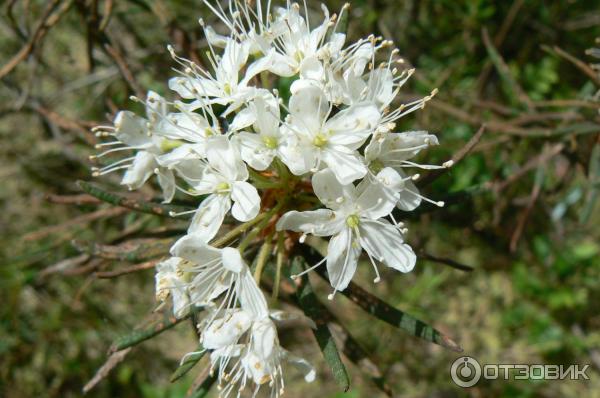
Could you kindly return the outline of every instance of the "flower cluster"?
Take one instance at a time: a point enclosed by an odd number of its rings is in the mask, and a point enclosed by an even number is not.
[[[224,396],[238,394],[251,384],[256,394],[263,384],[269,386],[272,396],[279,396],[284,390],[282,362],[289,362],[305,369],[307,382],[314,379],[314,371],[307,362],[280,347],[275,324],[284,315],[268,309],[266,297],[259,287],[269,257],[276,257],[276,280],[269,284],[277,291],[283,260],[295,244],[304,243],[307,235],[330,238],[326,257],[311,269],[325,263],[333,294],[346,288],[353,277],[361,254],[365,251],[379,282],[379,263],[402,272],[412,271],[417,257],[403,239],[407,229],[391,215],[395,208],[410,212],[424,200],[443,206],[420,195],[414,182],[420,176],[408,170],[450,167],[418,164],[410,160],[422,150],[438,143],[435,136],[423,131],[395,132],[396,120],[425,106],[432,95],[393,108],[392,104],[413,70],[404,69],[392,42],[371,36],[348,45],[339,25],[348,5],[337,15],[331,15],[323,5],[323,21],[311,28],[305,3],[304,17],[298,4],[288,2],[284,8],[231,0],[227,11],[217,2],[205,2],[227,29],[224,36],[200,20],[209,45],[204,67],[170,52],[178,66],[177,75],[169,80],[169,87],[179,98],[172,102],[151,91],[143,102],[147,111],[144,117],[125,110],[118,113],[112,127],[100,127],[97,134],[116,139],[100,145],[110,147],[94,158],[101,158],[125,150],[133,155],[93,171],[95,176],[126,169],[121,183],[136,190],[156,174],[166,202],[172,201],[176,192],[200,198],[186,233],[171,249],[171,257],[157,266],[156,294],[159,301],[171,300],[175,316],[183,317],[194,307],[204,307],[206,315],[199,325],[203,350],[207,350]],[[258,250],[252,267],[244,260]]]

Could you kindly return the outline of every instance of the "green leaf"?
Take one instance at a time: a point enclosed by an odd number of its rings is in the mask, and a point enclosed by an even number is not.
[[[211,388],[215,381],[215,378],[212,376],[208,376],[189,397],[190,398],[202,398],[206,396],[210,391]]]
[[[600,195],[600,144],[596,144],[593,149],[592,152],[589,165],[588,177],[589,181],[589,190],[583,210],[580,216],[580,223],[584,224],[588,222],[593,213],[597,200]]]
[[[302,279],[302,283],[297,289],[296,294],[300,307],[308,317],[315,321],[317,328],[313,332],[314,335],[326,361],[331,368],[335,381],[342,387],[344,391],[348,391],[350,387],[350,379],[347,371],[343,363],[331,332],[327,324],[327,317],[326,309],[318,300],[310,284],[308,277],[304,276]],[[293,274],[299,274],[302,270],[306,268],[306,260],[302,257],[298,256],[293,259],[291,270]]]
[[[131,209],[139,212],[156,215],[164,217],[170,217],[170,212],[180,212],[189,210],[193,210],[190,208],[142,201],[129,198],[105,191],[94,184],[83,181],[78,181],[77,184],[83,191],[103,201],[114,205]],[[187,215],[182,215],[181,218],[188,218],[192,216],[192,214]]]
[[[203,349],[202,344],[197,348],[198,352],[188,355],[183,362],[173,373],[170,378],[170,381],[173,382],[177,381],[189,372],[204,356],[206,354],[206,350]]]
[[[162,320],[148,328],[136,330],[127,335],[118,338],[112,345],[110,349],[110,353],[122,350],[126,348],[134,346],[159,334],[171,328],[180,323],[189,317],[189,314],[179,319],[175,318],[170,312],[166,312]]]
[[[424,322],[391,306],[375,296],[369,293],[351,281],[347,289],[340,292],[368,313],[389,324],[405,331],[412,335],[445,347],[457,352],[461,352],[462,348],[455,342],[447,336],[443,334]]]
[[[365,311],[377,318],[393,326],[403,330],[414,336],[439,345],[457,352],[462,352],[463,349],[455,342],[447,336],[432,327],[426,323],[386,303],[382,300],[364,290],[353,282],[350,282],[349,286],[344,290],[340,292]],[[304,258],[310,262],[316,262],[319,260],[314,252],[307,251]],[[324,269],[316,269],[318,275],[327,280]]]

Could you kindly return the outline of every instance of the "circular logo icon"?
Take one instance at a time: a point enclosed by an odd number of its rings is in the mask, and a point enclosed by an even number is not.
[[[454,383],[461,387],[466,388],[474,386],[481,379],[482,372],[480,364],[473,358],[466,356],[455,359],[450,370],[452,379]]]

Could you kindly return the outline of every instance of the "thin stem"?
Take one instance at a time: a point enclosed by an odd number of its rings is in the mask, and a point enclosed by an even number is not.
[[[285,246],[284,248],[285,235],[283,231],[278,232],[277,243],[276,268],[276,272],[273,287],[272,297],[276,299],[278,298],[280,281],[281,279],[281,272],[285,258]]]
[[[271,212],[266,212],[260,214],[252,220],[242,224],[236,227],[228,232],[220,238],[216,240],[213,244],[214,247],[221,247],[225,245],[234,239],[241,234],[245,232],[253,226],[258,223],[265,219],[265,217],[269,216]]]
[[[261,247],[260,251],[257,257],[257,263],[256,268],[254,274],[254,278],[257,284],[260,284],[260,281],[264,267],[271,253],[272,245],[272,239],[275,232],[271,232],[266,238],[264,243]]]

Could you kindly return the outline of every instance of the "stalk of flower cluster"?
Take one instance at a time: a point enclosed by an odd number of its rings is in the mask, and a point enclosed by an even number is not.
[[[438,142],[435,136],[424,131],[394,132],[398,119],[424,107],[436,92],[414,101],[393,107],[396,97],[414,70],[400,70],[403,62],[392,42],[373,36],[346,45],[346,35],[338,30],[340,18],[323,7],[323,17],[315,27],[311,26],[306,1],[302,6],[287,1],[283,7],[239,0],[230,0],[227,10],[218,2],[204,1],[229,32],[223,36],[200,19],[208,44],[206,68],[177,55],[172,46],[168,48],[178,69],[167,85],[177,97],[172,102],[151,91],[147,94],[145,117],[123,110],[116,115],[113,126],[99,126],[97,135],[114,139],[99,146],[108,149],[92,158],[99,163],[125,151],[129,156],[93,168],[95,177],[125,169],[122,184],[136,190],[156,176],[166,202],[171,202],[176,195],[200,198],[197,209],[173,215],[193,214],[187,233],[170,249],[171,257],[156,266],[156,298],[163,303],[171,302],[175,316],[184,317],[193,307],[204,307],[206,316],[198,323],[203,349],[210,352],[211,371],[216,375],[222,396],[237,395],[249,387],[254,397],[262,387],[268,388],[271,396],[278,397],[284,392],[284,361],[304,369],[307,382],[315,379],[314,368],[279,345],[274,312],[268,309],[267,299],[260,287],[274,256],[275,263],[272,298],[276,300],[286,259],[295,246],[303,244],[307,235],[330,238],[325,258],[295,278],[325,263],[332,288],[330,299],[348,286],[356,271],[360,255],[365,252],[373,268],[375,282],[381,281],[380,264],[402,272],[410,272],[416,264],[416,256],[405,240],[408,229],[391,214],[396,208],[411,212],[424,201],[444,206],[420,194],[414,182],[420,177],[410,170],[451,167],[451,161],[440,166],[421,164],[411,159]],[[291,83],[287,102],[274,87],[281,87],[277,80],[284,77]],[[347,4],[339,13],[349,12]]]

